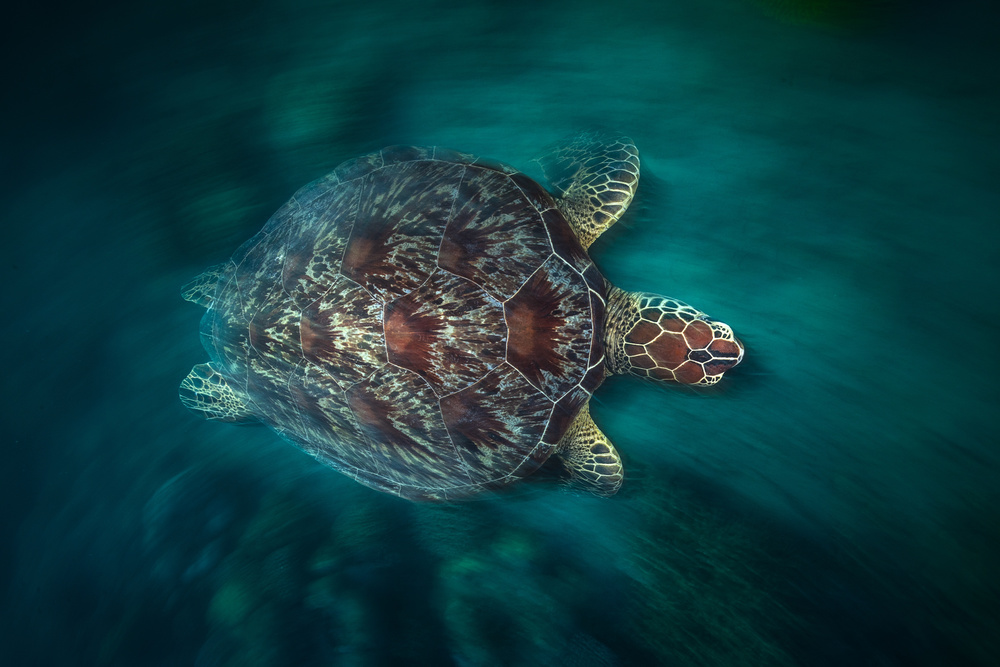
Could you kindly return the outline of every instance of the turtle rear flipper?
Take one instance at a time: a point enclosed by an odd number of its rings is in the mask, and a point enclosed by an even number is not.
[[[226,270],[228,262],[224,262],[213,266],[202,272],[182,287],[181,294],[184,299],[207,308],[211,305],[215,297],[217,287]]]
[[[620,456],[612,443],[593,421],[589,411],[589,404],[585,404],[561,440],[557,451],[567,472],[571,475],[571,484],[603,497],[609,497],[617,493],[623,482],[624,472]]]
[[[559,205],[560,210],[569,222],[582,246],[586,249],[624,214],[635,194],[639,177],[639,159],[637,149],[629,137],[590,132],[577,136],[537,159]]]
[[[188,408],[209,419],[226,422],[239,422],[246,423],[258,421],[244,399],[209,362],[195,365],[188,375],[182,382],[179,389],[180,401]]]

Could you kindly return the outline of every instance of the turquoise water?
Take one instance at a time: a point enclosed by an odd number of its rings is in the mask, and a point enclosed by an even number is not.
[[[4,665],[991,665],[1000,659],[997,370],[1000,179],[996,14],[987,3],[778,1],[343,4],[302,1],[81,7],[22,17],[4,55],[7,96],[0,135],[3,182],[6,446],[0,481]],[[202,422],[179,406],[176,384],[204,356],[196,333],[201,310],[179,298],[180,286],[200,270],[229,256],[294,190],[350,157],[393,143],[439,144],[524,166],[547,143],[596,124],[631,134],[644,161],[639,200],[626,219],[592,246],[592,256],[615,285],[670,293],[731,324],[747,345],[747,361],[711,392],[664,388],[616,377],[601,387],[591,411],[626,458],[626,487],[612,501],[588,497],[547,484],[525,484],[509,493],[455,506],[416,505],[372,492],[321,466],[263,429]]]

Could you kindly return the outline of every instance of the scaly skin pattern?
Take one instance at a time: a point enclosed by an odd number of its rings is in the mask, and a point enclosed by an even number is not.
[[[640,165],[638,152],[629,137],[609,137],[597,132],[580,134],[572,141],[553,150],[538,161],[551,187],[557,195],[559,205],[585,250],[624,214],[634,195],[638,185]]]
[[[535,471],[557,448],[564,434],[605,376],[602,330],[607,286],[553,200],[540,185],[510,167],[443,149],[396,147],[353,160],[296,193],[225,265],[214,267],[186,288],[185,295],[208,308],[202,322],[202,339],[212,362],[185,381],[186,404],[217,420],[255,417],[304,450],[366,485],[411,499],[449,499],[508,484]],[[227,401],[222,407],[211,404],[217,396]]]
[[[599,496],[609,497],[618,492],[624,480],[624,472],[621,460],[615,448],[596,425],[590,415],[589,404],[583,407],[564,436],[560,448],[560,454],[565,461],[567,470],[572,474],[574,483]]]
[[[245,402],[209,363],[197,364],[189,375],[182,381],[179,391],[181,401],[188,408],[202,413],[217,421],[230,422],[252,422],[256,419],[247,409]]]
[[[727,324],[711,319],[704,313],[678,300],[649,293],[632,293],[610,286],[605,324],[606,368],[609,373],[626,374],[685,384],[710,385],[717,383],[726,371],[739,364],[743,357],[744,347]]]

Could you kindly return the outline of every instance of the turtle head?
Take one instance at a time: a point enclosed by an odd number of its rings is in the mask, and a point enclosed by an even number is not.
[[[711,319],[704,313],[678,300],[650,293],[628,292],[612,287],[609,294],[605,323],[605,343],[607,351],[607,367],[612,372],[686,384],[709,385],[717,383],[727,371],[741,362],[745,348],[727,324]]]

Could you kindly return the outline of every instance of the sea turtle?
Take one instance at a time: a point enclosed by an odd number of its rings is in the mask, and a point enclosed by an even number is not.
[[[639,154],[630,138],[594,132],[573,137],[538,160],[552,193],[510,166],[437,147],[391,147],[341,164],[333,172],[303,187],[227,262],[210,268],[184,287],[183,297],[206,308],[200,334],[211,361],[196,365],[179,387],[183,404],[210,419],[233,422],[260,421],[324,463],[373,488],[415,500],[451,499],[510,484],[534,472],[553,455],[573,482],[601,496],[612,496],[623,482],[623,467],[616,449],[592,420],[587,402],[608,374],[622,373],[687,384],[712,385],[742,360],[744,349],[730,327],[673,298],[620,290],[607,282],[586,252],[594,240],[620,218],[633,198],[639,176]]]

